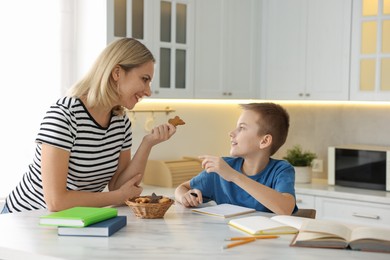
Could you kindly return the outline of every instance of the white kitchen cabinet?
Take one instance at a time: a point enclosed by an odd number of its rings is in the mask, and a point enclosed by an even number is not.
[[[324,219],[334,220],[357,224],[365,225],[386,226],[390,226],[390,205],[381,204],[379,203],[368,203],[366,202],[332,198],[317,196],[315,202],[317,213],[317,218]]]
[[[263,20],[262,35],[261,98],[296,100],[306,99],[313,100],[348,100],[349,78],[351,15],[352,5],[351,0],[265,0],[262,15]]]
[[[390,101],[390,2],[385,0],[369,1],[355,0],[353,7],[351,66],[351,100],[376,101]]]
[[[298,208],[312,208],[316,209],[316,219],[325,219],[361,225],[378,226],[386,226],[390,227],[390,192],[374,190],[346,187],[335,185],[329,185],[323,180],[314,180],[309,184],[295,184],[296,196],[296,201]]]
[[[298,194],[297,192],[296,197],[296,203],[298,208],[307,209],[315,209],[315,196],[310,195]]]
[[[107,0],[107,28],[108,42],[124,37],[131,37],[136,38],[145,44],[152,52],[156,59],[155,73],[152,85],[152,97],[157,98],[193,98],[193,75],[194,45],[194,5],[193,0],[165,0],[161,1],[149,0]]]
[[[258,74],[260,46],[257,44],[260,31],[259,21],[260,19],[260,1],[252,0],[195,0],[195,7],[196,22],[195,29],[195,61],[194,92],[196,98],[253,98],[258,96],[259,84],[256,85]]]

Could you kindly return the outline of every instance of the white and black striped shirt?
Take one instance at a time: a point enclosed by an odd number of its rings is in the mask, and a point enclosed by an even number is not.
[[[65,97],[58,100],[55,104],[51,106],[43,120],[36,141],[37,144],[33,163],[29,166],[29,170],[23,176],[22,180],[6,199],[6,206],[10,212],[15,212],[45,208],[46,206],[43,196],[41,173],[41,144],[46,143],[70,152],[69,166],[67,180],[67,190],[73,190],[95,192],[101,192],[106,186],[117,169],[120,152],[131,148],[132,140],[131,124],[129,119],[126,115],[122,116],[111,115],[110,125],[106,128],[101,127],[91,116],[86,109],[83,103],[78,98]],[[55,171],[49,174],[56,174]]]

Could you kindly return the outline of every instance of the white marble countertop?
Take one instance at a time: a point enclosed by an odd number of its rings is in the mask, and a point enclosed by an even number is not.
[[[322,196],[326,197],[344,199],[377,203],[385,204],[390,206],[390,192],[374,190],[346,187],[335,185],[328,185],[326,179],[313,179],[312,183],[304,184],[296,184],[295,189],[296,193],[302,194]]]
[[[175,204],[168,210],[163,219],[142,219],[136,218],[131,210],[126,206],[118,207],[119,215],[126,215],[128,219],[127,226],[110,237],[66,237],[58,236],[56,228],[38,225],[39,216],[47,214],[46,210],[0,215],[0,259],[89,259],[271,259],[325,259],[333,257],[339,259],[389,259],[389,254],[361,252],[347,250],[304,248],[288,247],[293,235],[283,235],[276,239],[264,240],[258,240],[252,243],[228,249],[221,248],[229,242],[223,240],[229,237],[247,235],[227,225],[228,219],[197,214],[179,204]],[[154,192],[160,195],[173,196],[173,189],[152,187],[146,187],[143,194],[148,195]]]

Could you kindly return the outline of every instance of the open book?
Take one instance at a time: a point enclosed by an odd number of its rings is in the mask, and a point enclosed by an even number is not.
[[[303,222],[306,218],[284,215],[278,215],[270,218],[265,216],[251,216],[232,219],[227,223],[231,226],[246,232],[252,235],[271,234],[292,234],[297,233]]]
[[[348,248],[354,250],[384,252],[390,253],[390,229],[374,227],[348,226],[338,222],[326,220],[315,220],[309,219],[303,223],[298,234],[294,238],[291,243],[291,246],[313,247],[332,248]]]
[[[215,216],[223,217],[227,218],[243,214],[251,213],[257,211],[254,209],[245,207],[231,204],[218,204],[220,205],[209,206],[198,208],[193,208],[192,211],[196,213],[200,213]]]

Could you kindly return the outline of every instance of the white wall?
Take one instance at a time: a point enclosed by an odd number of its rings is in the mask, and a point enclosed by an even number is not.
[[[17,1],[0,1],[0,30],[1,34],[0,49],[0,68],[1,88],[0,117],[2,122],[0,131],[2,139],[0,153],[0,197],[4,197],[13,187],[27,169],[27,165],[31,162],[34,151],[34,140],[41,120],[45,111],[60,93],[60,82],[59,78],[60,66],[59,60],[60,46],[59,0],[21,0]]]
[[[75,74],[75,80],[79,79],[88,71],[90,67],[102,50],[106,47],[107,41],[107,5],[106,0],[76,0],[75,3],[75,39],[75,63],[73,64],[76,69]]]
[[[65,93],[66,89],[84,74],[98,54],[106,46],[106,0],[21,0],[17,1],[0,1],[0,30],[2,37],[0,44],[0,72],[2,87],[0,107],[2,146],[0,150],[0,198],[6,196],[9,192],[20,180],[33,158],[35,146],[34,141],[42,119],[46,110],[54,101]]]
[[[283,105],[290,114],[290,131],[285,145],[275,154],[274,158],[281,158],[286,155],[286,150],[297,144],[302,145],[303,149],[315,152],[319,158],[324,160],[324,171],[320,173],[315,173],[314,177],[321,178],[327,178],[327,146],[349,144],[362,144],[386,146],[390,146],[390,103],[383,103],[373,102],[369,104],[348,102],[332,104],[308,102],[282,102],[274,101]],[[230,139],[227,133],[234,129],[238,117],[241,111],[237,103],[222,104],[202,103],[191,104],[187,101],[171,101],[150,102],[146,100],[136,105],[136,109],[162,109],[169,106],[176,111],[169,115],[155,113],[156,123],[166,122],[168,118],[178,115],[186,121],[186,125],[178,127],[177,134],[168,141],[155,147],[151,154],[150,159],[167,160],[179,159],[183,156],[198,156],[203,154],[222,155],[229,155]],[[136,117],[136,121],[133,135],[134,149],[137,147],[145,134],[144,125],[146,119],[150,117],[152,113],[138,113]]]

